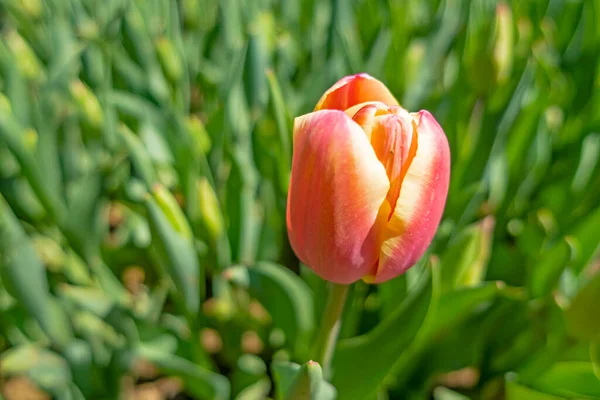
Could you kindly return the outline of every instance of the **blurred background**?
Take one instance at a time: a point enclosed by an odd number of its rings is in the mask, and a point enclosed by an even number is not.
[[[444,218],[430,252],[407,274],[380,286],[354,284],[346,307],[332,380],[338,399],[478,399],[541,400],[600,398],[600,262],[596,254],[600,240],[600,74],[600,1],[594,0],[427,0],[221,0],[1,0],[0,17],[0,397],[9,400],[44,399],[284,399],[292,376],[306,360],[325,302],[326,285],[296,260],[286,236],[285,208],[292,150],[291,131],[293,117],[310,112],[323,92],[344,75],[365,71],[384,82],[407,110],[429,109],[446,131],[452,150],[452,181]],[[313,398],[333,399],[334,387],[311,376],[321,389]]]

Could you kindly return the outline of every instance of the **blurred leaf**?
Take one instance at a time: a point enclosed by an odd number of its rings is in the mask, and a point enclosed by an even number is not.
[[[332,382],[338,391],[340,398],[349,399],[363,399],[375,394],[382,385],[399,357],[410,343],[417,338],[420,330],[430,311],[438,305],[434,299],[439,295],[439,271],[433,267],[431,280],[428,273],[423,274],[419,283],[394,312],[367,334],[339,342],[334,357],[332,365],[333,376]],[[354,361],[358,359],[362,361],[358,364]]]
[[[149,189],[156,181],[156,173],[151,161],[150,157],[141,140],[125,125],[120,125],[119,131],[129,151],[134,168]]]
[[[300,278],[285,267],[267,262],[260,262],[251,267],[235,266],[224,271],[224,276],[236,284],[248,288],[250,294],[258,300],[271,315],[275,327],[280,328],[284,331],[286,338],[286,345],[292,348],[299,357],[304,357],[310,345],[311,336],[314,329],[313,303],[312,296],[307,286]]]
[[[231,377],[232,389],[232,396],[239,399],[246,398],[250,399],[253,394],[257,398],[262,393],[263,398],[271,389],[270,381],[267,376],[267,367],[263,360],[257,356],[249,354],[244,354],[237,360],[236,367]],[[264,386],[265,378],[268,385]],[[266,394],[260,391],[266,389]]]
[[[493,236],[494,221],[492,217],[488,217],[478,223],[466,228],[456,237],[443,254],[441,260],[442,286],[442,290],[447,291],[455,287],[475,285],[481,282],[485,275],[487,263],[491,251],[491,247]]]
[[[262,112],[268,103],[269,90],[266,72],[270,62],[269,58],[270,54],[267,42],[271,36],[270,25],[273,25],[271,13],[260,13],[251,24],[246,55],[244,77],[245,93],[248,103],[251,115],[255,121]]]
[[[600,319],[590,317],[590,312],[600,301],[600,274],[596,274],[577,294],[569,306],[565,311],[565,316],[569,332],[579,338],[586,340],[594,340],[600,338]]]
[[[588,362],[559,362],[554,365],[534,382],[532,382],[532,386],[536,387],[555,395],[569,397],[585,396],[594,398],[600,396],[600,380],[595,376],[592,363]]]
[[[256,200],[256,189],[258,182],[257,172],[251,159],[251,155],[238,146],[232,155],[233,161],[232,172],[227,182],[226,212],[229,227],[228,232],[234,259],[241,263],[252,264],[255,260],[258,244],[260,226],[262,222],[259,207]]]
[[[547,393],[539,392],[510,380],[506,382],[506,400],[561,400],[565,397],[558,397]]]
[[[29,239],[26,235],[18,221],[0,194],[0,278],[10,294],[20,302],[31,316],[37,320],[47,335],[59,346],[65,346],[72,337],[71,328],[64,310],[58,306],[50,294],[44,267],[37,255]]]
[[[569,238],[561,240],[547,250],[543,251],[540,257],[532,271],[530,282],[531,289],[533,297],[541,297],[550,294],[558,283],[561,274],[566,267],[576,251]]]
[[[573,264],[574,271],[578,273],[582,271],[586,265],[590,262],[600,245],[600,237],[595,234],[598,224],[600,224],[600,207],[596,207],[595,209],[590,211],[586,217],[572,230],[571,234],[573,238],[576,250],[576,255]]]
[[[276,399],[281,400],[287,399],[292,400],[312,399],[319,400],[332,400],[336,398],[336,390],[332,385],[323,380],[322,371],[320,365],[313,361],[309,361],[303,365],[287,362],[276,362],[272,364],[272,369],[276,386]]]
[[[600,341],[596,340],[598,341],[593,341],[590,345],[590,360],[592,361],[593,365],[593,369],[594,373],[599,380],[600,380]]]
[[[185,359],[175,355],[166,353],[158,349],[142,345],[135,350],[135,355],[143,360],[147,360],[155,364],[161,371],[180,377],[189,393],[201,399],[210,400],[225,400],[229,399],[230,393],[230,384],[226,377],[210,371]]]
[[[33,345],[28,345],[15,348],[1,354],[0,357],[0,365],[4,375],[11,376],[26,374],[33,381],[42,388],[55,395],[64,391],[71,379],[71,372],[67,363],[64,359],[57,354],[49,350]]]
[[[170,277],[174,282],[176,290],[175,296],[180,297],[187,312],[196,315],[200,308],[201,288],[201,271],[195,249],[189,234],[190,230],[180,208],[174,201],[158,202],[157,196],[156,192],[153,196],[148,195],[144,202],[149,218],[152,231],[153,241],[164,255],[166,262],[165,266]],[[172,196],[163,192],[167,189],[156,187],[166,198]]]
[[[24,174],[36,195],[41,203],[56,222],[61,222],[65,212],[64,205],[55,193],[51,191],[49,186],[45,185],[40,166],[36,162],[30,147],[34,147],[37,140],[37,133],[31,129],[29,130],[24,129],[6,109],[0,107],[0,139],[5,142],[17,161],[18,161]]]
[[[248,386],[238,394],[235,398],[237,400],[251,400],[258,399],[267,398],[272,386],[271,381],[267,376],[258,381]]]
[[[444,387],[436,387],[438,388],[434,389],[433,396],[434,400],[466,400],[469,398],[468,397]]]

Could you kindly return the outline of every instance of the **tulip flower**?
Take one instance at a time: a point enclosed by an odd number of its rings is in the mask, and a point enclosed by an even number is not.
[[[428,111],[410,113],[401,107],[383,83],[364,73],[343,78],[327,91],[318,102],[314,112],[296,118],[294,123],[292,171],[287,206],[287,223],[290,242],[299,259],[324,279],[335,283],[346,284],[362,279],[371,283],[381,283],[402,274],[418,261],[432,241],[441,218],[447,196],[450,172],[450,153],[447,139],[441,127]]]

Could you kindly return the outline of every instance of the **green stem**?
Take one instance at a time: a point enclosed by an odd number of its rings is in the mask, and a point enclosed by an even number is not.
[[[329,370],[341,324],[341,318],[348,292],[349,285],[331,283],[329,289],[329,294],[325,310],[324,311],[319,333],[317,339],[313,352],[314,360],[320,363],[322,367],[324,376],[328,379]]]

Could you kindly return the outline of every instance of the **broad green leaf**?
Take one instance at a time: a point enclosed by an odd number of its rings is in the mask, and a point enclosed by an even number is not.
[[[312,295],[304,282],[296,275],[288,269],[275,263],[261,262],[251,267],[235,266],[224,271],[224,276],[235,284],[247,288],[252,296],[258,299],[271,315],[275,327],[282,329],[286,337],[286,345],[294,349],[295,354],[306,356],[314,328],[313,302]]]
[[[126,125],[122,124],[119,128],[119,132],[122,138],[124,143],[128,149],[135,171],[145,183],[149,190],[156,181],[156,173],[149,154],[140,138],[133,133]]]
[[[590,345],[590,360],[592,361],[593,365],[593,370],[597,378],[600,380],[600,340],[595,340],[597,341],[593,341]]]
[[[45,269],[28,237],[2,196],[0,196],[0,278],[10,294],[17,299],[32,317],[39,323],[46,334],[59,346],[64,346],[72,337],[72,332],[65,311],[57,305],[55,299],[50,295]]]
[[[561,240],[548,249],[543,251],[532,270],[529,280],[529,285],[533,297],[541,297],[550,294],[553,289],[557,286],[561,275],[576,251],[571,241],[568,237]]]
[[[230,385],[228,379],[224,376],[210,371],[188,360],[176,355],[167,353],[159,349],[141,344],[134,353],[136,359],[147,360],[155,364],[163,372],[177,376],[181,378],[187,391],[200,399],[207,400],[225,400],[229,399],[230,393]]]
[[[594,373],[594,369],[591,362],[574,361],[557,362],[537,379],[533,382],[531,382],[531,386],[558,396],[572,397],[588,397],[595,398],[600,397],[600,381]]]
[[[32,344],[24,346],[16,347],[1,354],[0,357],[0,365],[5,376],[16,376],[24,374],[42,388],[51,393],[56,394],[63,392],[65,390],[72,378],[69,366],[64,358],[50,350]]]
[[[40,202],[55,221],[61,223],[65,212],[65,207],[63,203],[56,192],[52,191],[50,186],[45,184],[41,167],[36,161],[32,147],[35,147],[37,140],[37,134],[34,130],[25,128],[19,123],[11,112],[3,107],[0,107],[0,138],[7,146],[19,164],[24,175]]]
[[[566,322],[570,333],[581,339],[588,340],[600,339],[600,318],[594,318],[594,311],[597,304],[600,304],[600,274],[596,274],[577,294],[569,306],[565,311]]]
[[[262,113],[267,104],[269,95],[269,90],[266,72],[270,62],[270,55],[268,42],[274,33],[274,26],[272,14],[267,13],[259,13],[250,23],[250,27],[243,79],[244,83],[245,93],[248,103],[250,113],[253,120],[256,120]]]
[[[299,364],[283,361],[276,361],[272,363],[271,367],[273,378],[275,385],[276,400],[283,400],[293,384],[295,378],[298,374],[301,368]]]
[[[581,272],[584,268],[591,260],[596,253],[600,245],[600,236],[596,234],[598,225],[600,224],[600,207],[596,207],[594,210],[590,210],[589,212],[573,230],[571,233],[576,249],[576,256],[573,265],[573,269],[577,272]]]
[[[458,326],[479,308],[483,308],[501,292],[502,285],[494,282],[487,282],[477,287],[466,287],[441,295],[434,309],[429,310],[428,315],[414,340],[407,346],[394,363],[391,374],[397,376],[395,383],[398,387],[402,387],[415,369],[421,357],[430,344],[432,339],[448,333]]]
[[[436,387],[433,392],[433,396],[434,400],[466,400],[470,399],[466,396],[454,391],[444,387]]]
[[[250,354],[244,354],[237,360],[235,369],[231,375],[232,395],[235,397],[243,398],[245,396],[249,396],[249,394],[242,395],[249,387],[262,381],[267,377],[267,368],[265,362],[258,356]],[[249,392],[257,391],[265,386],[263,384],[259,384],[258,386],[249,390]],[[269,390],[270,386],[266,389]]]
[[[565,398],[556,396],[546,393],[537,391],[528,387],[517,383],[511,380],[506,382],[506,400],[562,400]]]
[[[439,295],[439,271],[434,266],[431,280],[428,273],[424,273],[419,283],[397,309],[371,331],[364,335],[340,341],[336,349],[332,365],[332,383],[337,389],[340,398],[349,399],[365,399],[375,394],[381,387],[400,356],[411,342],[416,339],[429,312],[438,303],[431,300]]]
[[[202,274],[192,239],[180,231],[182,224],[186,227],[180,209],[165,213],[164,209],[172,206],[179,208],[176,204],[159,203],[154,197],[148,195],[144,203],[148,214],[154,243],[158,246],[161,255],[165,257],[165,267],[177,290],[175,296],[181,299],[186,311],[195,316],[199,310],[201,294]],[[190,232],[189,227],[183,231]],[[175,219],[175,215],[180,216]]]
[[[322,370],[319,364],[313,361],[309,361],[301,366],[290,362],[275,362],[272,366],[272,370],[276,387],[276,400],[303,400],[307,399],[322,400],[332,400],[336,398],[336,391],[334,387],[323,379]]]
[[[265,376],[265,377],[243,389],[235,398],[237,400],[251,400],[267,398],[272,386],[271,380]]]
[[[493,236],[494,221],[492,217],[488,217],[480,222],[464,229],[451,243],[443,254],[441,258],[442,290],[447,291],[455,287],[476,285],[484,278],[488,259],[490,255]]]
[[[258,182],[258,175],[250,153],[239,145],[233,150],[232,159],[232,170],[227,182],[227,192],[225,204],[225,216],[229,227],[228,233],[234,261],[246,264],[253,264],[256,256],[261,222],[260,208],[256,198],[256,193]]]

